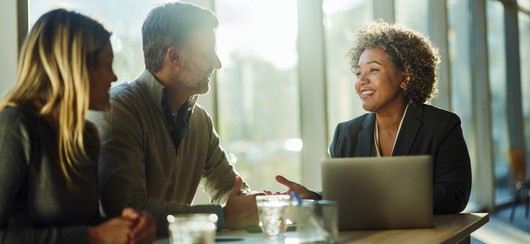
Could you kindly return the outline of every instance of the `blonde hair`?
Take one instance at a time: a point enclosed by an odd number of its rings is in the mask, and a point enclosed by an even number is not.
[[[10,106],[28,110],[52,121],[48,120],[57,131],[57,160],[68,185],[72,187],[72,172],[77,174],[74,165],[80,162],[84,162],[90,158],[86,149],[85,116],[89,106],[90,70],[94,67],[98,53],[103,47],[109,43],[111,34],[99,23],[88,17],[78,13],[61,9],[57,9],[46,13],[38,19],[26,38],[20,52],[16,85],[0,103],[0,109]]]

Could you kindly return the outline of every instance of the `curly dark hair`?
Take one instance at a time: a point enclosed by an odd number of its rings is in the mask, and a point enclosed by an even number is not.
[[[419,32],[397,24],[390,24],[381,20],[374,20],[365,24],[357,34],[357,37],[348,53],[352,70],[355,74],[359,59],[364,50],[370,48],[380,48],[386,52],[392,62],[400,72],[405,72],[408,76],[408,86],[401,92],[408,98],[410,105],[423,104],[435,96],[437,92],[437,85],[438,79],[437,75],[438,65],[440,61],[438,50],[427,37]]]

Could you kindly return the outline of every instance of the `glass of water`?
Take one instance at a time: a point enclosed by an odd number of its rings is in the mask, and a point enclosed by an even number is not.
[[[256,202],[259,215],[259,219],[261,228],[263,233],[270,237],[274,237],[279,235],[285,232],[287,227],[286,218],[286,212],[287,208],[291,203],[291,195],[260,195],[256,197]]]
[[[329,200],[309,201],[304,200],[295,207],[297,216],[296,223],[296,230],[299,242],[302,243],[338,243],[338,217],[337,202]]]
[[[198,213],[190,214],[169,215],[167,216],[169,232],[169,239],[171,244],[181,243],[194,244],[211,244],[215,243],[216,229],[217,229],[216,225],[218,217],[214,214]]]

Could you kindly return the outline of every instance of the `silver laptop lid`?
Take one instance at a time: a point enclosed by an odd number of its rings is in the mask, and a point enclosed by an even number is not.
[[[339,229],[343,230],[417,228],[433,227],[433,167],[431,157],[427,155],[417,156],[371,157],[343,158],[327,158],[322,161],[322,174],[323,198],[337,201],[339,212]]]

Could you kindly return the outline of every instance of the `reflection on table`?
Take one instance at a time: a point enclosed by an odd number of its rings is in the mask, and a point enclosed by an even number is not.
[[[485,224],[489,221],[489,213],[462,213],[458,214],[434,215],[434,228],[412,229],[369,230],[357,231],[341,231],[339,234],[339,243],[437,243],[451,243],[468,242],[470,234]],[[245,230],[238,230],[234,231],[221,231],[217,233],[216,243],[235,244],[258,243],[298,243],[295,231],[288,231],[283,238],[279,238],[271,239],[266,237],[261,233],[250,233]],[[169,239],[162,239],[155,242],[157,244],[169,243]]]

